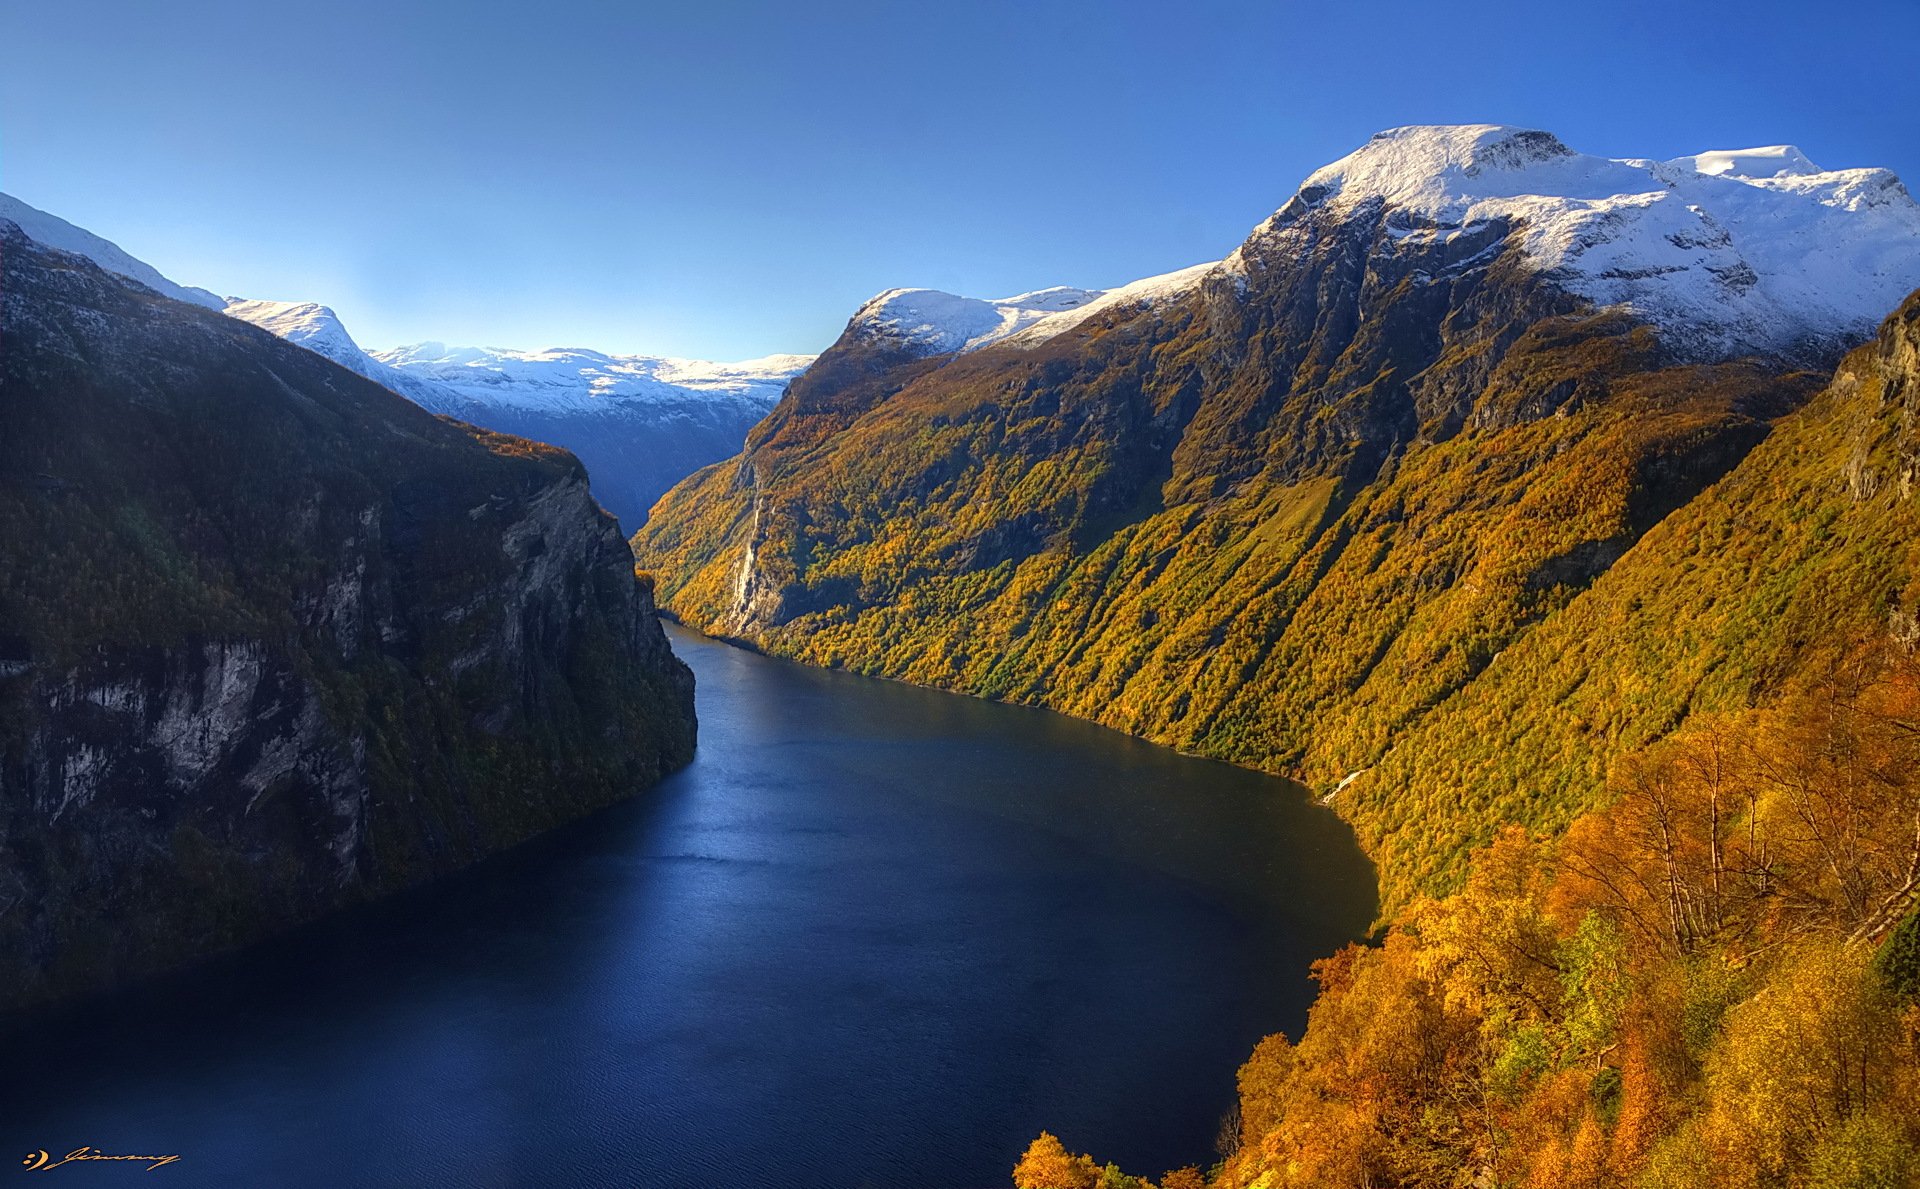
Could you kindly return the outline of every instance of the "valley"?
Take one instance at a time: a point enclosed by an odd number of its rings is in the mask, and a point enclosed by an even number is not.
[[[689,624],[808,661],[1067,711],[1181,749],[1294,776],[1326,793],[1380,862],[1389,906],[1456,885],[1467,855],[1508,821],[1552,831],[1596,803],[1610,757],[1679,727],[1689,710],[1731,707],[1765,694],[1757,667],[1791,665],[1791,650],[1751,661],[1743,684],[1710,641],[1687,658],[1717,679],[1610,702],[1600,718],[1558,713],[1560,697],[1590,676],[1576,664],[1547,685],[1508,681],[1535,635],[1582,616],[1620,566],[1668,595],[1712,603],[1737,592],[1655,573],[1687,562],[1639,546],[1646,534],[1710,490],[1829,379],[1843,349],[1867,338],[1920,274],[1920,208],[1884,171],[1821,172],[1785,148],[1659,163],[1582,157],[1543,132],[1480,127],[1396,129],[1318,173],[1225,261],[956,350],[863,311],[730,461],[695,474],[667,497],[633,541],[667,608]],[[1875,280],[1842,303],[1797,298],[1830,265],[1821,237]],[[1661,686],[1665,639],[1601,663],[1642,667],[1620,680]],[[1479,748],[1523,731],[1519,747]]]
[[[0,1007],[22,1058],[61,1072],[5,1088],[17,1124],[193,1155],[202,1184],[724,1184],[924,1186],[1014,1182],[1016,1189],[1440,1189],[1899,1189],[1920,1177],[1920,731],[1920,206],[1888,169],[1825,169],[1790,144],[1647,158],[1588,155],[1541,129],[1472,124],[1392,127],[1316,171],[1224,257],[1104,290],[1057,284],[995,299],[893,287],[860,304],[826,350],[725,363],[583,348],[361,347],[327,305],[231,298],[177,283],[102,237],[0,195],[5,398],[0,457]],[[344,1176],[325,1159],[340,1134],[367,1135],[384,1162]]]

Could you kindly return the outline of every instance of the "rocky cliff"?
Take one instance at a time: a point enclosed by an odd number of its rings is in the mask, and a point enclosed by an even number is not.
[[[15,223],[0,221],[0,701],[0,1004],[10,1006],[93,988],[176,964],[464,864],[640,789],[692,755],[692,675],[671,653],[615,524],[592,500],[581,465],[563,452],[436,417],[329,361],[222,314],[174,300],[28,238]]]

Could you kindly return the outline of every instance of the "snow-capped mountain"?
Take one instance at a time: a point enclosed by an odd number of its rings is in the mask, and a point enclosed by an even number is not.
[[[310,302],[281,302],[233,298],[224,303],[224,312],[322,355],[439,413],[447,410],[436,407],[450,398],[436,386],[399,373],[359,347],[331,307]]]
[[[1483,266],[1508,245],[1507,237],[1483,237],[1495,223],[1512,229],[1532,268],[1582,300],[1623,309],[1663,328],[1671,347],[1700,357],[1817,352],[1866,338],[1886,311],[1920,281],[1920,208],[1896,176],[1884,169],[1822,170],[1793,145],[1711,151],[1667,161],[1603,158],[1574,152],[1549,133],[1497,125],[1410,126],[1380,133],[1361,149],[1309,175],[1295,196],[1226,259],[1109,290],[1054,288],[1002,299],[973,299],[927,289],[891,289],[860,307],[848,329],[870,337],[891,339],[923,355],[976,351],[997,344],[1033,347],[1103,312],[1179,297],[1213,275],[1243,278],[1259,256],[1287,257],[1287,238],[1322,234],[1327,217],[1347,219],[1371,206],[1386,213],[1384,233],[1368,250],[1381,255],[1458,244],[1457,270]]]
[[[370,357],[407,381],[452,394],[457,403],[519,408],[523,410],[610,416],[635,403],[734,402],[765,414],[790,379],[814,360],[812,355],[778,355],[732,363],[634,355],[612,355],[581,348],[556,348],[540,351],[448,346],[434,341],[369,353]],[[438,410],[458,415],[457,407]]]
[[[1380,133],[1359,150],[1317,171],[1222,267],[1243,273],[1257,256],[1283,257],[1290,239],[1316,233],[1327,217],[1348,218],[1374,205],[1386,212],[1383,241],[1371,246],[1376,254],[1473,241],[1475,251],[1456,262],[1463,269],[1485,261],[1509,243],[1481,244],[1476,234],[1497,223],[1511,229],[1530,266],[1566,290],[1601,307],[1619,307],[1662,328],[1670,345],[1700,357],[1821,350],[1866,339],[1886,312],[1920,281],[1920,208],[1895,175],[1884,169],[1821,170],[1794,146],[1712,151],[1666,161],[1602,158],[1574,152],[1549,133],[1496,125],[1412,126]]]
[[[222,306],[227,314],[269,330],[277,336],[317,352],[355,371],[368,372],[371,356],[359,346],[330,307],[313,302],[286,302],[229,298]]]
[[[178,285],[144,262],[133,257],[114,243],[0,192],[0,220],[12,221],[31,239],[43,245],[85,257],[107,271],[135,281],[169,297],[217,310],[227,304],[223,299],[206,290]]]
[[[890,340],[924,356],[977,351],[1006,340],[1031,345],[1055,336],[1092,315],[1119,305],[1148,303],[1185,292],[1218,264],[1212,262],[1141,280],[1110,290],[1092,290],[1058,286],[1006,298],[984,299],[964,297],[938,290],[908,288],[888,290],[868,301],[855,313],[848,330],[873,338]]]
[[[879,293],[856,312],[850,325],[872,336],[895,340],[928,355],[977,350],[1008,337],[1059,312],[1081,308],[1102,296],[1102,291],[1059,286],[999,299],[969,298],[934,289],[900,288]]]
[[[1920,209],[1884,170],[1824,171],[1790,146],[1712,151],[1663,162],[1582,156],[1544,132],[1480,125],[1393,129],[1311,176],[1224,261],[1050,308],[893,291],[866,305],[753,434],[740,458],[693,475],[658,502],[633,551],[681,622],[812,662],[1057,709],[1174,746],[1339,787],[1338,804],[1376,851],[1409,872],[1441,871],[1498,820],[1543,825],[1540,789],[1598,789],[1603,745],[1626,747],[1672,729],[1673,700],[1645,699],[1647,648],[1629,664],[1594,644],[1661,588],[1694,584],[1696,565],[1665,565],[1694,545],[1739,556],[1720,585],[1692,602],[1705,618],[1679,627],[1716,646],[1775,624],[1780,582],[1767,548],[1714,529],[1747,522],[1718,509],[1664,526],[1742,469],[1759,500],[1778,499],[1776,434],[1834,452],[1829,415],[1803,440],[1790,427],[1828,369],[1873,332],[1920,285]],[[1672,678],[1697,693],[1736,688],[1756,666],[1719,659]],[[1841,493],[1857,468],[1865,491],[1890,472],[1879,464],[1807,466],[1808,483]],[[1513,657],[1541,637],[1557,638],[1561,668]],[[1572,699],[1585,682],[1620,695]],[[1430,790],[1410,814],[1406,789]]]
[[[570,449],[587,465],[597,497],[629,527],[640,523],[654,500],[687,473],[737,452],[748,430],[772,408],[789,380],[811,363],[813,356],[779,355],[735,364],[645,356],[616,356],[578,348],[528,352],[426,343],[371,353],[359,347],[332,309],[316,303],[234,300],[225,305],[226,312],[317,352],[437,412],[489,428],[546,441]]]

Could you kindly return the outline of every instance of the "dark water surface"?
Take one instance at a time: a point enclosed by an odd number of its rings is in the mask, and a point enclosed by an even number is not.
[[[435,885],[7,1034],[0,1129],[11,1148],[180,1154],[172,1166],[72,1165],[44,1173],[76,1185],[339,1186],[750,1186],[929,1189],[1007,1186],[1012,1163],[1041,1127],[1138,1173],[1209,1160],[1236,1066],[1264,1032],[1299,1029],[1310,996],[1307,964],[1365,929],[1374,911],[1372,873],[1344,826],[1287,783],[1169,752],[1065,717],[763,659],[675,629],[674,646],[698,672],[701,745],[695,765],[639,798]]]

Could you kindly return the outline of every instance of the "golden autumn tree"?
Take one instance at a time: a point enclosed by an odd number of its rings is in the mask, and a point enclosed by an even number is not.
[[[1013,1169],[1013,1179],[1016,1189],[1095,1189],[1101,1173],[1089,1157],[1071,1155],[1058,1138],[1049,1132],[1042,1130]]]
[[[1233,1145],[1211,1189],[1345,1189],[1474,1185],[1550,1189],[1920,1189],[1920,775],[1920,659],[1874,646],[1811,676],[1764,708],[1705,720],[1614,765],[1607,804],[1580,817],[1557,842],[1508,828],[1476,855],[1458,892],[1406,908],[1378,944],[1349,946],[1313,968],[1321,989],[1299,1041],[1267,1036],[1239,1070]],[[1168,1174],[1167,1189],[1199,1189],[1200,1179]]]

